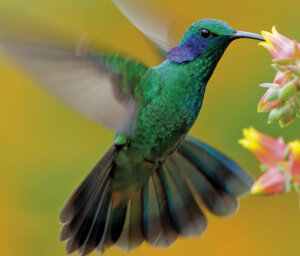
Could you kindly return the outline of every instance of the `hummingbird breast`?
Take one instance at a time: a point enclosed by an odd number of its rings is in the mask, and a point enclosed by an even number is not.
[[[144,159],[158,160],[162,160],[175,151],[195,121],[201,108],[206,84],[191,80],[189,81],[177,81],[167,81],[170,83],[164,83],[151,99],[139,109],[135,133],[130,139],[130,146],[135,152],[139,151],[142,155]]]

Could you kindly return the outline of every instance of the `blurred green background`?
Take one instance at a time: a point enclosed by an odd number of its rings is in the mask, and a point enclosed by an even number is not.
[[[64,202],[113,142],[114,132],[89,121],[62,105],[55,99],[45,93],[32,78],[0,50],[0,198],[1,202],[0,217],[0,255],[11,256],[56,256],[65,255],[65,244],[59,242],[60,225],[58,219],[58,214]],[[231,45],[220,62],[208,86],[202,110],[191,134],[225,152],[243,166],[256,178],[260,173],[257,160],[237,143],[243,128],[252,125],[261,131],[276,137],[283,135],[286,141],[300,139],[300,120],[296,120],[289,127],[281,129],[276,125],[266,125],[267,114],[256,114],[257,103],[264,91],[258,84],[272,81],[275,73],[270,66],[271,59],[268,53],[253,40],[238,40]],[[241,199],[240,209],[236,215],[223,219],[209,215],[209,226],[203,237],[196,239],[179,239],[170,249],[156,249],[145,244],[129,254],[133,256],[160,255],[199,255],[214,256],[225,255],[262,256],[300,255],[299,243],[300,215],[298,204],[298,196],[294,193],[289,194],[271,197],[248,196]],[[83,33],[101,46],[127,54],[139,59],[150,65],[157,65],[160,59],[153,51],[150,44],[143,37],[124,17],[109,0],[23,0],[0,0],[0,18],[10,14],[16,15],[21,19],[15,19],[22,25],[23,17],[33,17],[35,22],[29,26],[36,26],[41,29],[48,24],[58,31],[68,31],[75,37]],[[300,40],[299,20],[300,0],[275,1],[199,0],[151,1],[166,15],[175,16],[179,25],[173,28],[172,34],[179,36],[195,21],[202,18],[215,18],[227,21],[236,29],[254,32],[269,30],[274,23],[280,32],[292,38]],[[111,256],[127,254],[112,248],[107,251],[106,255]]]

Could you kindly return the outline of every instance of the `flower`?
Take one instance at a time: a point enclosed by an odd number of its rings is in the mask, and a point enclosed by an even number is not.
[[[287,173],[283,174],[279,172],[276,168],[270,168],[270,169],[261,175],[256,181],[252,187],[251,192],[252,194],[271,195],[281,193],[285,191],[285,185],[287,178],[286,180]]]
[[[284,82],[286,79],[285,73],[280,71],[278,71],[273,82],[274,86],[273,88],[269,88],[263,96],[259,102],[257,110],[259,112],[265,112],[277,107],[281,103],[279,99],[276,99],[272,101],[266,101],[266,100],[271,93],[276,89],[280,88],[284,83]],[[277,85],[279,86],[276,86]]]
[[[291,191],[292,186],[300,197],[300,140],[295,140],[285,144],[282,138],[275,139],[258,131],[252,127],[243,130],[244,138],[239,140],[239,143],[252,152],[260,161],[262,163],[261,168],[264,173],[257,179],[252,187],[251,192],[252,194],[265,195],[273,195]]]
[[[263,31],[262,34],[266,41],[259,44],[263,46],[269,51],[273,58],[272,68],[273,66],[277,72],[273,83],[265,83],[260,85],[263,87],[267,87],[268,89],[258,103],[257,112],[263,112],[270,111],[268,119],[268,123],[272,123],[278,121],[280,126],[283,127],[288,125],[293,121],[296,116],[300,117],[300,44],[295,41],[284,36],[277,31],[274,26],[271,33]]]
[[[273,62],[280,64],[286,64],[295,57],[300,55],[300,44],[295,41],[297,40],[292,40],[280,34],[276,29],[274,25],[272,28],[272,33],[266,32],[267,31],[262,31],[263,38],[267,41],[259,43],[267,49],[274,59],[273,58]]]
[[[252,127],[247,129],[243,129],[244,138],[238,141],[241,145],[248,149],[259,159],[261,163],[270,167],[275,167],[277,163],[284,160],[285,156],[285,151],[286,145],[282,138],[276,139],[262,133],[258,131]]]
[[[290,163],[290,171],[293,178],[296,182],[300,183],[300,176],[299,178],[300,170],[300,140],[296,140],[289,143],[290,153],[289,157]]]
[[[290,191],[291,183],[293,183],[295,190],[300,193],[300,140],[296,140],[289,143],[285,144],[282,138],[276,139],[258,131],[252,127],[243,130],[244,138],[239,140],[239,143],[252,152],[258,159],[262,163],[261,168],[264,173],[260,176],[254,184],[251,191],[254,194],[271,195]]]

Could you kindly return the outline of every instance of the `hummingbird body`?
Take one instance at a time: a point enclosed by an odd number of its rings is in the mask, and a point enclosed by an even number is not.
[[[200,236],[208,226],[200,204],[216,215],[225,216],[232,214],[237,210],[238,204],[237,197],[248,192],[252,186],[253,180],[243,169],[226,156],[202,142],[187,136],[198,115],[202,105],[206,86],[218,62],[229,44],[235,39],[243,37],[264,40],[260,35],[233,30],[226,22],[209,19],[204,19],[196,22],[189,28],[178,45],[167,52],[165,61],[155,67],[148,67],[141,62],[111,54],[103,54],[96,51],[86,50],[82,53],[76,49],[77,53],[48,48],[43,45],[29,46],[25,43],[10,42],[6,45],[7,51],[13,52],[20,62],[40,80],[45,87],[55,93],[76,109],[99,122],[118,129],[114,144],[93,169],[67,202],[60,214],[60,221],[64,224],[61,234],[61,240],[67,240],[67,252],[71,253],[78,250],[81,255],[86,255],[96,249],[101,253],[113,244],[125,250],[131,250],[137,247],[145,240],[153,246],[164,247],[170,246],[178,236]]]
[[[139,109],[135,133],[129,139],[136,146],[136,150],[140,149],[145,153],[144,158],[155,160],[156,159],[162,159],[167,155],[173,152],[180,141],[187,133],[194,123],[200,110],[203,100],[206,85],[217,64],[218,59],[207,59],[205,55],[202,57],[198,57],[195,61],[187,63],[183,65],[166,60],[160,65],[151,69],[149,80],[152,81],[146,84],[144,93],[146,96]]]
[[[137,117],[135,133],[127,138],[125,146],[119,153],[122,157],[127,156],[126,166],[132,159],[135,164],[146,160],[150,162],[162,162],[171,154],[176,150],[194,123],[198,115],[201,108],[207,83],[218,61],[209,62],[203,57],[196,60],[185,65],[178,64],[167,60],[157,67],[151,68],[151,71],[146,71],[146,76],[142,81],[145,85],[145,96],[139,104],[139,111]],[[135,179],[134,183],[138,189],[145,184],[145,174],[139,175],[141,167],[136,168],[136,175],[121,174],[120,172],[131,172],[135,169],[130,165],[125,170],[122,168],[115,168],[116,176],[129,177],[136,177],[141,176],[140,182]],[[119,181],[123,188],[125,184],[123,178],[114,180]],[[152,171],[148,172],[146,181],[151,174],[156,169],[152,167]],[[128,188],[132,185],[129,181]]]
[[[176,149],[176,146],[192,126],[199,112],[202,103],[206,84],[201,78],[191,79],[192,70],[188,67],[173,63],[169,61],[166,61],[159,66],[152,69],[151,75],[154,79],[150,77],[152,83],[147,89],[146,93],[151,96],[142,103],[137,116],[136,127],[134,134],[128,138],[133,150],[141,151],[144,158],[151,160],[162,160]]]
[[[133,183],[137,190],[142,187],[155,170],[155,166],[160,162],[162,162],[171,154],[176,150],[194,123],[198,115],[201,108],[207,83],[224,51],[230,42],[228,39],[218,43],[217,47],[202,48],[202,56],[184,65],[167,60],[162,63],[158,66],[144,70],[144,74],[140,74],[141,77],[139,87],[143,88],[143,95],[135,95],[138,99],[138,112],[135,133],[126,138],[126,146],[118,153],[123,160],[115,170],[115,178],[112,186],[114,191],[123,192],[130,190],[128,197],[135,191],[131,189]],[[142,168],[139,163],[144,163],[145,160],[154,164],[150,167],[148,162],[146,171],[141,173]],[[128,180],[124,181],[124,177],[134,177],[134,181]],[[121,187],[121,191],[117,191]],[[126,160],[124,164],[124,157]]]
[[[234,213],[238,205],[237,196],[247,193],[250,189],[253,181],[239,166],[219,152],[205,144],[186,135],[196,120],[202,105],[206,86],[218,62],[229,44],[236,38],[248,37],[262,40],[258,35],[245,32],[237,32],[224,22],[208,19],[204,19],[193,24],[183,37],[180,44],[167,52],[165,61],[155,67],[148,67],[129,58],[124,59],[117,56],[91,54],[91,58],[122,77],[121,89],[123,93],[131,92],[136,104],[134,119],[129,119],[134,124],[128,132],[118,131],[114,145],[102,159],[65,205],[59,218],[65,224],[61,234],[61,240],[68,240],[67,252],[78,250],[84,256],[96,248],[101,252],[113,244],[126,250],[132,250],[141,244],[144,239],[152,245],[165,247],[173,243],[178,235],[189,236],[200,236],[206,228],[206,220],[199,206],[200,201],[213,213],[224,216]],[[92,200],[90,205],[83,205],[83,200]],[[100,185],[95,185],[99,179]]]

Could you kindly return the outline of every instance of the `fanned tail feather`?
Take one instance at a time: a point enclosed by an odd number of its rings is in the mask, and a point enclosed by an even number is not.
[[[60,215],[60,220],[64,225],[64,226],[61,232],[61,241],[68,240],[66,248],[68,253],[71,253],[77,250],[83,255],[85,255],[95,249],[105,236],[105,232],[107,229],[106,225],[110,206],[110,193],[111,175],[112,163],[116,153],[115,147],[113,146],[83,182],[65,205]]]
[[[233,196],[239,196],[248,193],[252,186],[253,182],[253,178],[241,167],[234,162],[229,158],[224,155],[206,144],[194,138],[187,136],[178,150],[182,155],[193,163],[197,168],[201,172],[206,176],[211,183],[225,191],[227,193]]]
[[[170,217],[169,209],[168,208],[166,194],[163,188],[163,185],[157,173],[154,173],[145,186],[143,190],[143,231],[146,241],[153,246],[164,247],[171,245],[176,239],[178,235],[174,229],[171,222]]]
[[[233,213],[237,210],[238,203],[236,198],[228,194],[210,182],[207,178],[203,173],[199,171],[196,166],[181,154],[179,152],[175,152],[173,156],[168,159],[167,162],[172,161],[177,167],[180,174],[188,185],[191,192],[195,198],[203,204],[204,204],[206,208],[215,214],[221,216],[225,216]]]
[[[142,205],[141,190],[139,191],[133,195],[132,199],[128,202],[127,209],[126,217],[122,232],[120,236],[120,237],[116,243],[116,246],[121,249],[126,251],[130,251],[141,245],[144,239],[143,235],[142,226]]]
[[[205,230],[207,225],[205,217],[194,198],[188,185],[179,173],[177,166],[170,163],[166,163],[160,170],[161,177],[167,196],[168,207],[170,212],[170,218],[174,227],[178,234],[189,237],[194,236],[198,236],[202,234]]]
[[[253,180],[243,169],[227,157],[202,142],[187,136],[178,149],[162,163],[157,168],[142,189],[134,192],[125,205],[115,205],[111,184],[113,179],[114,159],[118,152],[118,148],[113,146],[82,183],[66,204],[61,213],[60,219],[64,226],[61,233],[61,240],[67,240],[67,252],[71,253],[77,250],[82,255],[86,255],[96,249],[101,253],[114,244],[120,249],[128,251],[135,249],[145,241],[153,246],[162,247],[167,247],[174,243],[179,235],[191,237],[202,235],[207,226],[206,218],[198,205],[202,205],[215,214],[221,216],[226,216],[234,213],[238,207],[237,197],[246,193],[250,190]]]

